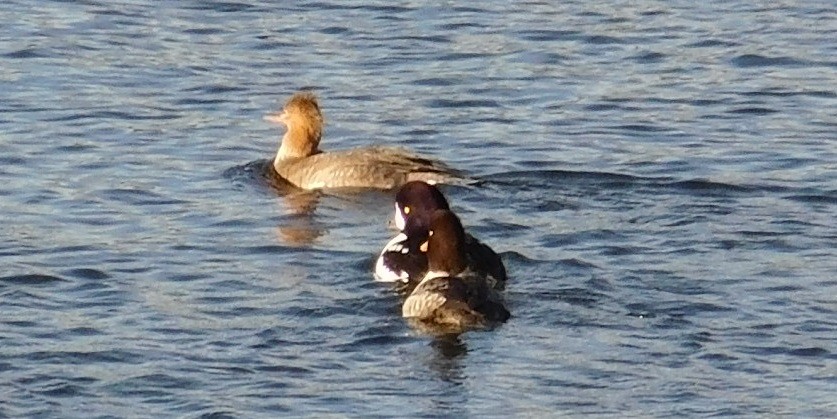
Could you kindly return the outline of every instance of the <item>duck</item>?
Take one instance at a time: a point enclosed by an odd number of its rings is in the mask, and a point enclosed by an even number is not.
[[[271,167],[279,177],[296,187],[306,190],[314,190],[334,188],[364,188],[390,190],[412,180],[423,180],[430,183],[451,183],[463,178],[462,174],[443,163],[399,147],[381,146],[370,146],[344,150],[324,151],[319,148],[323,131],[324,121],[316,95],[306,90],[294,94],[288,99],[281,111],[265,116],[265,120],[283,125],[286,129]]]
[[[383,248],[375,263],[374,277],[376,281],[394,283],[403,292],[408,293],[415,287],[428,271],[428,255],[419,248],[426,241],[432,216],[436,210],[451,210],[448,201],[437,187],[422,181],[410,181],[400,187],[395,196],[394,224],[400,230]],[[486,277],[493,288],[500,290],[504,288],[507,276],[505,267],[500,256],[489,247],[465,232],[463,244],[466,263],[470,270]]]
[[[484,277],[470,270],[467,264],[467,252],[465,248],[465,233],[458,217],[452,211],[440,209],[432,213],[427,239],[421,246],[427,253],[428,271],[402,304],[402,316],[422,331],[433,331],[438,334],[457,334],[469,330],[504,322],[510,318],[510,314],[504,305],[499,293]]]

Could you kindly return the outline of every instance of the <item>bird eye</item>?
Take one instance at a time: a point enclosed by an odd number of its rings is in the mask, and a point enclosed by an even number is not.
[[[405,209],[403,210],[405,215],[408,215],[409,214],[411,209],[409,208],[411,207],[407,206],[403,208]]]
[[[428,236],[433,236],[434,232],[435,231],[431,230],[428,232]]]

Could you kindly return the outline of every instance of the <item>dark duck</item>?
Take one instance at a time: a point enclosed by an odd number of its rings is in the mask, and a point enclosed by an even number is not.
[[[432,213],[427,239],[421,246],[427,253],[428,271],[402,304],[402,315],[420,330],[438,334],[461,333],[468,330],[484,327],[506,321],[511,316],[502,301],[498,291],[481,275],[469,269],[467,262],[466,242],[465,233],[457,216],[448,210],[437,210]]]
[[[400,232],[387,243],[377,259],[375,266],[375,279],[384,282],[394,282],[407,292],[411,291],[425,275],[428,270],[428,258],[426,253],[419,248],[426,241],[432,216],[436,210],[450,210],[449,204],[443,194],[434,186],[421,181],[411,181],[403,185],[396,193],[394,222]],[[492,249],[469,234],[465,233],[462,245],[465,253],[464,260],[469,270],[485,277],[493,288],[501,289],[505,286],[506,270],[500,257]]]

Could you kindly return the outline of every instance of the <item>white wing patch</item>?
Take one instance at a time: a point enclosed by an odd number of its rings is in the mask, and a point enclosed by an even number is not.
[[[409,278],[408,273],[402,270],[393,270],[386,266],[384,262],[384,253],[391,252],[408,253],[408,248],[402,244],[407,238],[406,234],[400,233],[387,243],[376,261],[374,276],[376,281],[383,282],[408,282]]]

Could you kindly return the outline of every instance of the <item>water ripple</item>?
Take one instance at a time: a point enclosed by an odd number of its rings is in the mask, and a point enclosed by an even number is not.
[[[472,5],[309,2],[67,2],[9,2],[0,2],[4,100],[0,104],[0,193],[1,233],[0,322],[0,417],[164,417],[383,416],[426,417],[530,416],[834,416],[835,268],[835,91],[831,7],[802,4],[657,3],[487,2]],[[481,181],[442,189],[469,231],[500,253],[511,277],[503,294],[513,318],[490,330],[432,340],[409,327],[400,316],[401,295],[370,278],[375,255],[391,236],[392,194],[301,193],[273,176],[269,166],[280,132],[261,118],[303,87],[317,92],[327,122],[321,146],[324,151],[372,143],[406,146],[447,161]]]

